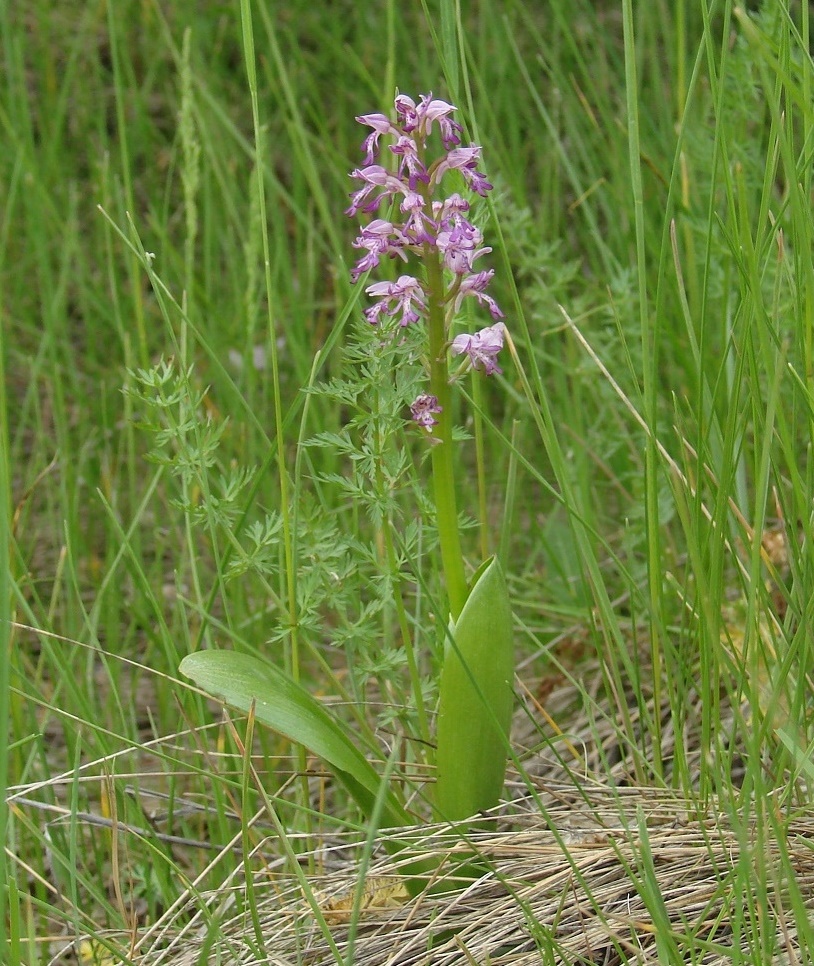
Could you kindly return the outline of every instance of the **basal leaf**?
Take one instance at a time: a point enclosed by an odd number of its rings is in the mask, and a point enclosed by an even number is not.
[[[507,587],[497,558],[489,558],[476,573],[472,589],[457,621],[451,625],[440,682],[436,761],[437,769],[434,803],[438,820],[455,821],[467,818],[498,803],[504,783],[508,740],[514,700],[513,689],[514,660],[512,617]]]
[[[354,742],[344,723],[333,715],[308,692],[273,665],[246,654],[214,650],[195,653],[182,659],[180,670],[201,688],[223,699],[228,704],[247,713],[254,703],[256,719],[296,743],[301,744],[325,761],[369,817],[382,779]],[[394,793],[388,792],[383,815],[385,826],[391,827],[409,824],[411,820]]]

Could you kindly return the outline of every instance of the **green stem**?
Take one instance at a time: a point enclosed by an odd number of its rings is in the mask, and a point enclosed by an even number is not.
[[[442,269],[438,252],[427,247],[424,254],[427,277],[429,343],[431,392],[436,397],[441,408],[433,435],[436,441],[431,451],[435,503],[443,569],[446,581],[451,617],[456,621],[468,596],[459,534],[454,472],[452,430],[452,410],[447,359],[447,338],[443,300],[444,289]]]
[[[473,370],[471,374],[475,444],[478,493],[478,514],[481,560],[486,560],[489,555],[489,532],[486,490],[485,455],[485,446],[482,411],[483,407],[482,388],[478,373]]]

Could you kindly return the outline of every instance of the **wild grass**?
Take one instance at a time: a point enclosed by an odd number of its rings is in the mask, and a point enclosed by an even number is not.
[[[487,211],[495,296],[506,311],[516,355],[497,384],[465,387],[463,462],[464,549],[472,566],[496,550],[508,575],[517,631],[519,705],[513,799],[536,793],[533,774],[628,785],[670,793],[720,817],[731,860],[717,946],[689,940],[660,899],[659,856],[644,823],[624,861],[655,927],[662,962],[770,962],[786,948],[811,963],[810,879],[788,830],[810,807],[812,765],[814,344],[811,192],[812,70],[807,3],[573,1],[412,4],[115,3],[0,4],[5,90],[0,106],[1,538],[0,782],[5,789],[0,935],[10,963],[66,962],[75,936],[94,936],[78,959],[136,961],[136,940],[175,908],[210,916],[213,896],[247,867],[292,875],[320,919],[319,876],[376,864],[374,833],[313,761],[257,725],[252,736],[178,677],[182,657],[203,647],[228,646],[275,661],[353,721],[361,747],[404,772],[420,816],[423,775],[410,746],[421,725],[400,642],[405,621],[421,656],[421,684],[432,709],[443,604],[420,440],[394,445],[391,486],[375,488],[346,452],[313,441],[341,437],[351,411],[325,388],[360,371],[349,346],[364,334],[359,293],[348,281],[355,225],[343,216],[361,138],[355,115],[388,109],[395,88],[416,95],[430,90],[455,102],[496,186]],[[582,962],[532,901],[520,893],[541,962]],[[252,956],[274,956],[250,875],[238,900]],[[214,914],[199,958],[243,954]],[[720,862],[718,833],[699,818],[701,854]],[[355,939],[340,949],[320,922],[328,957],[352,963]],[[386,553],[384,526],[393,526],[397,567]],[[591,898],[602,886],[573,873]],[[615,962],[635,954],[614,940]]]

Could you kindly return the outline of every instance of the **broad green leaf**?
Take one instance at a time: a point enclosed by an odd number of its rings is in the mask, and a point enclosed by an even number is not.
[[[343,722],[331,714],[308,692],[274,666],[249,655],[218,650],[197,652],[184,658],[179,669],[204,690],[220,697],[229,705],[247,713],[254,703],[256,719],[296,743],[301,744],[324,760],[354,798],[367,816],[372,813],[381,779],[374,768],[357,747]],[[383,814],[383,824],[388,827],[410,824],[410,818],[394,794],[388,791]]]
[[[484,563],[475,575],[472,588],[457,622],[451,623],[440,684],[437,736],[435,809],[438,820],[455,821],[467,818],[498,804],[504,783],[508,741],[514,700],[513,688],[514,656],[511,609],[506,585],[497,557]]]

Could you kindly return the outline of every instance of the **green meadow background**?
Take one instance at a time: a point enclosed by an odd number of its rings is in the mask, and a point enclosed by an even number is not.
[[[358,224],[343,215],[364,132],[355,115],[390,111],[395,90],[452,100],[494,186],[483,230],[519,365],[503,354],[504,376],[479,387],[483,451],[460,444],[464,552],[472,565],[497,550],[508,576],[516,624],[519,685],[545,695],[554,679],[586,686],[581,716],[555,722],[578,744],[600,717],[628,758],[630,781],[716,802],[736,828],[782,839],[785,816],[808,805],[812,773],[814,310],[811,195],[814,116],[809,5],[784,0],[738,5],[726,0],[602,0],[274,3],[263,0],[16,0],[0,5],[0,275],[2,459],[0,739],[5,805],[0,934],[10,962],[47,963],[75,935],[134,930],[156,921],[212,857],[205,844],[229,842],[262,798],[242,799],[240,746],[216,706],[178,680],[180,659],[200,647],[231,646],[291,666],[320,698],[344,694],[359,729],[411,729],[398,637],[377,545],[374,501],[340,452],[305,444],[318,433],[340,432],[349,415],[317,386],[363,369],[347,353],[366,298],[348,282]],[[433,604],[439,594],[421,438],[406,435],[409,483],[400,494],[416,641],[431,650]],[[317,838],[359,815],[329,788],[326,808],[309,808],[284,742],[256,734],[270,768],[267,787],[287,828]],[[175,366],[160,405],[146,405],[138,377],[165,359]],[[284,502],[294,521],[291,545],[261,538]],[[793,894],[786,915],[814,945],[802,898]],[[734,914],[757,936],[766,910],[743,903]],[[771,870],[743,863],[733,885],[764,875],[771,895]],[[143,830],[119,849],[116,822]],[[754,962],[771,962],[771,940],[762,936]],[[161,828],[185,841],[176,851],[153,833]],[[541,715],[535,732],[543,746],[553,733]],[[462,406],[458,422],[472,434],[472,408]],[[217,888],[223,864],[199,885]],[[423,667],[432,700],[433,664]]]

